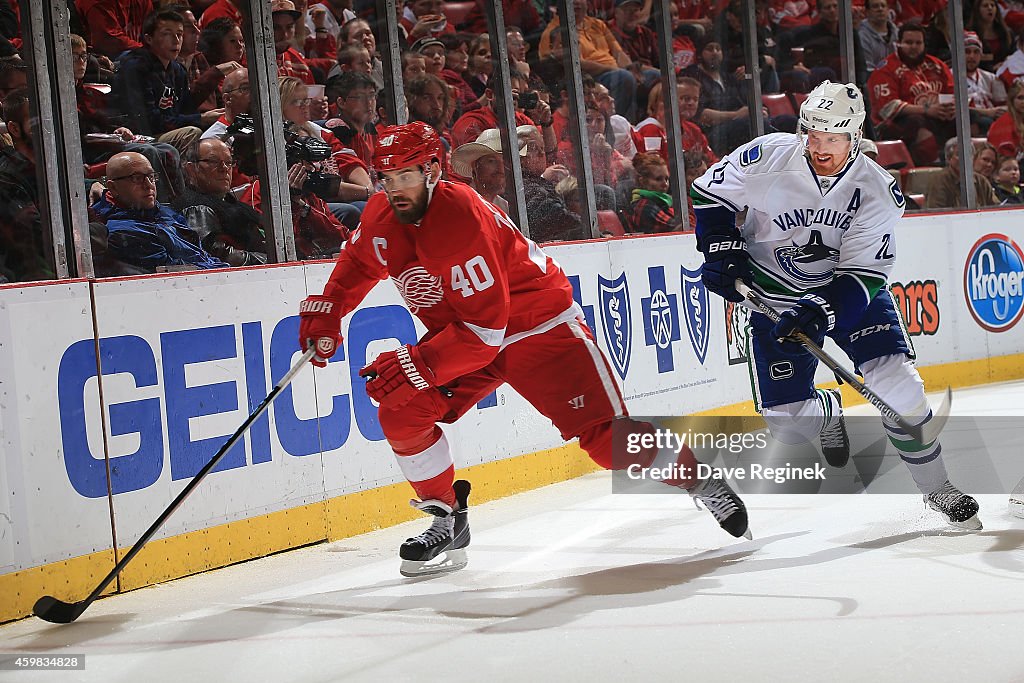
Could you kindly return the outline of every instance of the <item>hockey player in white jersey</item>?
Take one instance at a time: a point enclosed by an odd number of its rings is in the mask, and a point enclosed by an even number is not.
[[[698,246],[705,259],[702,278],[706,288],[733,302],[744,301],[734,283],[740,278],[765,300],[784,312],[778,324],[759,312],[752,313],[749,355],[756,404],[775,438],[787,444],[820,438],[824,458],[833,466],[844,466],[850,455],[839,390],[815,390],[813,379],[817,360],[790,335],[800,330],[820,344],[828,334],[853,361],[868,385],[897,411],[920,424],[932,418],[922,380],[914,364],[914,352],[887,285],[897,254],[895,228],[904,211],[905,201],[892,175],[858,151],[865,114],[863,96],[855,86],[825,82],[814,89],[800,108],[798,134],[780,133],[761,136],[723,158],[692,184]],[[888,436],[909,469],[928,506],[940,512],[953,526],[981,529],[976,500],[949,483],[938,442],[918,443],[895,425],[882,420]],[[747,211],[741,227],[736,227],[736,215]]]

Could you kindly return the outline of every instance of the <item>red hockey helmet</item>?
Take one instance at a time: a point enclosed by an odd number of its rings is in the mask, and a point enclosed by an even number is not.
[[[373,157],[374,168],[378,171],[391,171],[417,165],[425,167],[435,160],[444,168],[444,146],[440,137],[433,127],[423,122],[415,121],[407,124],[387,127],[378,136]]]

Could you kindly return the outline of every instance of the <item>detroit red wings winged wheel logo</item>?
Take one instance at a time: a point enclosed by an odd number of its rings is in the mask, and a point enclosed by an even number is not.
[[[402,297],[410,311],[414,314],[424,308],[429,308],[443,300],[443,294],[440,277],[432,275],[421,266],[416,266],[406,270],[399,276],[393,279]]]

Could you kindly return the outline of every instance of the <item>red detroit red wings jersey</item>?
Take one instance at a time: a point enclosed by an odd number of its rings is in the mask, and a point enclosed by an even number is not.
[[[344,246],[323,294],[340,302],[344,316],[356,307],[378,281],[390,276],[411,311],[429,330],[417,347],[440,384],[488,365],[505,346],[579,317],[580,312],[573,300],[571,285],[560,267],[535,244],[523,236],[507,216],[465,184],[440,181],[419,225],[402,224],[396,219],[384,192],[373,195],[363,212],[360,226]]]
[[[922,63],[915,68],[909,68],[900,60],[898,55],[894,53],[887,58],[883,64],[873,71],[867,83],[871,105],[872,121],[877,124],[895,118],[907,104],[936,103],[938,93],[953,93],[953,78],[949,67],[933,56],[927,55]]]

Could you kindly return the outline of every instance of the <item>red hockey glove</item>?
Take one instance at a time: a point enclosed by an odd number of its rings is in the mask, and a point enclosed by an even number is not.
[[[316,348],[316,353],[310,362],[319,367],[325,367],[328,361],[334,354],[342,341],[342,336],[340,331],[341,309],[336,301],[325,296],[313,295],[306,298],[300,305],[299,343],[302,350],[306,350],[313,344]]]
[[[421,358],[417,347],[408,345],[381,354],[371,363],[359,372],[360,376],[367,377],[366,391],[369,396],[382,405],[391,408],[404,406],[421,391],[436,386],[434,375]]]

